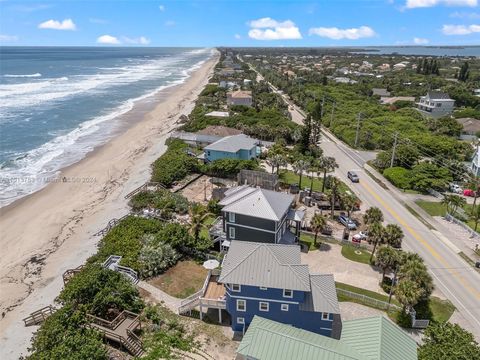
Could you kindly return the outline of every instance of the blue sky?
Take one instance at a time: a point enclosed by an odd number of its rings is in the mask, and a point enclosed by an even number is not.
[[[59,45],[92,46],[97,45],[124,46],[335,46],[396,45],[480,45],[480,0],[351,0],[295,1],[280,0],[274,1],[210,1],[206,0],[188,1],[121,0],[97,1],[28,1],[0,0],[0,44],[5,45]]]

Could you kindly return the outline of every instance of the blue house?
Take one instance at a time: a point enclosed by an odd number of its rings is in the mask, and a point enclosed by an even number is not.
[[[251,138],[244,134],[239,134],[225,137],[209,145],[204,148],[205,156],[206,161],[212,161],[220,159],[229,159],[246,160],[255,159],[257,156],[258,140]]]
[[[308,265],[302,265],[300,261],[300,247],[296,245],[289,245],[258,243],[242,241],[232,241],[230,248],[224,259],[218,282],[225,284],[225,307],[231,318],[232,330],[244,333],[252,321],[255,315],[286,324],[319,334],[338,339],[341,333],[342,325],[333,275],[329,274],[309,274]]]

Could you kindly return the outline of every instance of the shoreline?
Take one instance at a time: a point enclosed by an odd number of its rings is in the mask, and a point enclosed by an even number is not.
[[[26,351],[36,327],[25,328],[21,319],[41,307],[51,304],[63,286],[62,275],[65,270],[79,266],[96,251],[96,245],[100,238],[92,235],[105,226],[110,219],[122,217],[129,211],[125,195],[148,180],[150,176],[150,164],[166,150],[165,142],[170,132],[178,126],[177,121],[182,114],[188,115],[193,108],[196,99],[213,73],[213,69],[219,58],[217,53],[192,72],[184,83],[170,87],[152,97],[156,104],[151,110],[143,111],[141,107],[135,107],[125,115],[132,121],[125,122],[126,127],[109,141],[96,147],[81,160],[62,169],[59,178],[65,177],[70,181],[53,183],[0,209],[0,221],[2,253],[0,260],[0,311],[2,315],[0,322],[0,346],[3,359],[17,358]]]

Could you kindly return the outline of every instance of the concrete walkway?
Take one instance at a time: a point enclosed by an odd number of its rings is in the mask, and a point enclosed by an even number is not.
[[[177,313],[182,300],[174,297],[155,287],[149,284],[144,281],[140,281],[137,286],[142,289],[149,293],[156,301],[161,302],[169,309],[173,312]]]

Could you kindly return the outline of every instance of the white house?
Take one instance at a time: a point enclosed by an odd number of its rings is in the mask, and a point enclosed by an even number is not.
[[[470,164],[470,169],[472,173],[476,176],[480,176],[480,154],[479,147],[477,146],[475,154]]]
[[[436,118],[452,114],[454,108],[455,100],[451,99],[448,94],[442,92],[434,91],[429,91],[426,96],[422,96],[416,104],[419,111],[426,115]]]

